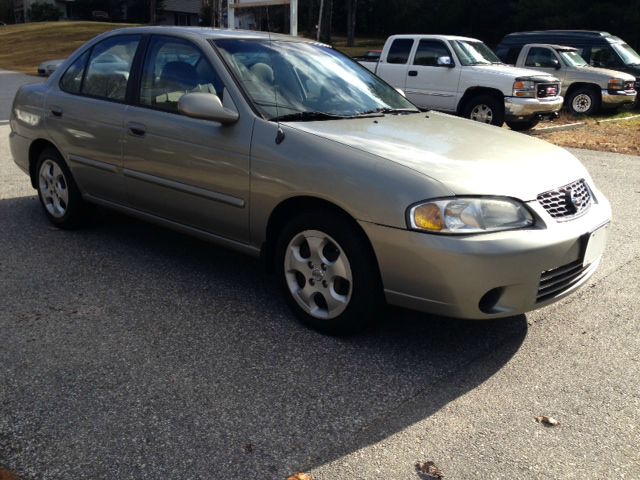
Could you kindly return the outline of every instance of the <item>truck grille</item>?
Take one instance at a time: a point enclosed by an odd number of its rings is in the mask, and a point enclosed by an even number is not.
[[[537,196],[538,201],[549,214],[552,217],[559,221],[571,219],[585,212],[587,208],[591,205],[592,199],[591,194],[584,179],[580,179],[570,184],[542,193]]]
[[[540,279],[538,291],[536,299],[536,303],[542,302],[561,294],[576,284],[586,275],[590,265],[584,266],[581,259],[568,264],[542,272]]]
[[[554,97],[559,94],[560,88],[558,83],[541,83],[536,86],[537,98]]]

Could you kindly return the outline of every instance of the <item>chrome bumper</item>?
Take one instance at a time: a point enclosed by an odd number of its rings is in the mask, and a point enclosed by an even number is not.
[[[606,89],[602,89],[601,93],[602,97],[602,105],[606,107],[610,107],[633,103],[636,100],[637,94],[636,90],[613,92],[613,93]]]
[[[561,109],[564,99],[560,96],[546,98],[528,98],[506,97],[504,101],[505,105],[505,116],[507,120],[524,120],[539,115],[549,115],[559,111]]]
[[[360,222],[372,243],[381,272],[386,299],[390,304],[444,316],[471,319],[488,319],[512,316],[536,309],[554,302],[570,294],[582,286],[597,269],[600,259],[582,268],[585,237],[611,220],[611,206],[601,193],[596,193],[598,204],[594,202],[583,216],[567,222],[555,222],[536,201],[528,203],[546,225],[539,228],[466,236],[448,236],[422,233],[386,227],[366,222]],[[541,296],[541,275],[563,270],[579,263],[580,274],[564,288],[550,295]]]

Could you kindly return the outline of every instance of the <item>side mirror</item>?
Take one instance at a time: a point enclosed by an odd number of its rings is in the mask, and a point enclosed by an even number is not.
[[[451,68],[454,67],[453,62],[451,57],[447,56],[441,56],[437,58],[437,65],[439,66],[443,66]]]
[[[553,66],[556,70],[559,70],[561,67],[560,62],[556,59],[552,59],[551,62]]]
[[[212,93],[200,92],[194,92],[183,95],[178,102],[178,111],[186,116],[194,118],[216,121],[224,125],[229,125],[235,123],[239,117],[238,113],[223,106],[218,96]]]

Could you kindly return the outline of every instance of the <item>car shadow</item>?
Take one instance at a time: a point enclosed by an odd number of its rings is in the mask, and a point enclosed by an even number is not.
[[[343,338],[323,336],[298,324],[280,296],[273,277],[263,271],[258,260],[99,208],[95,219],[86,229],[61,231],[48,225],[34,196],[0,201],[2,261],[0,330],[6,338],[0,353],[0,373],[10,387],[0,394],[0,447],[5,463],[23,473],[42,476],[55,470],[67,478],[100,478],[114,476],[145,478],[284,478],[291,473],[324,464],[383,439],[427,417],[497,373],[518,350],[528,333],[525,316],[490,322],[464,322],[389,307],[383,319],[359,335]]]

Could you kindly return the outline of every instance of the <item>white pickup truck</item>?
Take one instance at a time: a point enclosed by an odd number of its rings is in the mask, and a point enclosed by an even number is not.
[[[560,95],[560,81],[548,73],[527,69],[517,68],[503,64],[493,52],[480,40],[464,37],[444,35],[394,35],[387,39],[379,61],[375,62],[361,61],[363,65],[391,85],[404,91],[408,99],[421,108],[454,113],[470,119],[499,126],[506,122],[513,130],[526,130],[536,125],[542,116],[556,116],[563,103],[563,99]]]

